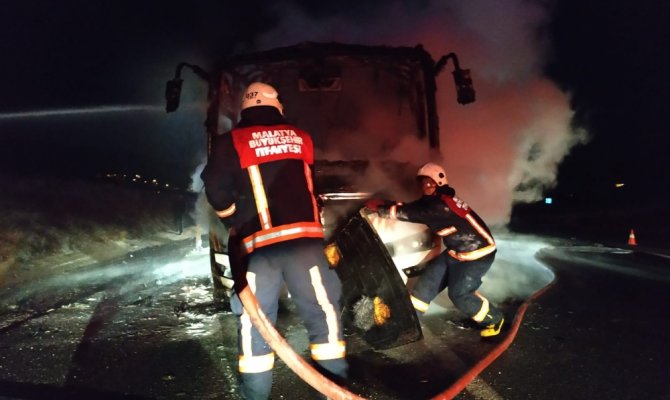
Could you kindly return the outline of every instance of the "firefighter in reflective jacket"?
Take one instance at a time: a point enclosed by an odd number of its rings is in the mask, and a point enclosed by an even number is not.
[[[427,163],[418,170],[417,177],[424,195],[417,200],[406,204],[388,204],[384,206],[382,201],[372,199],[365,204],[367,208],[378,212],[380,216],[424,224],[428,226],[433,233],[441,237],[446,249],[441,255],[430,261],[412,289],[411,300],[415,308],[420,315],[426,312],[431,301],[448,286],[448,295],[457,308],[477,323],[482,329],[480,333],[482,337],[496,336],[500,333],[504,321],[502,313],[477,291],[482,282],[482,278],[492,265],[496,251],[496,244],[489,229],[481,218],[465,203],[455,195],[455,190],[449,186],[446,175],[442,167],[434,163]]]
[[[218,136],[213,140],[208,163],[202,174],[208,200],[224,224],[231,230],[229,251],[242,254],[233,266],[236,288],[239,294],[241,281],[248,285],[272,323],[276,322],[280,292],[284,283],[308,332],[312,359],[317,363],[316,367],[329,378],[337,380],[346,376],[347,366],[340,314],[341,283],[334,270],[330,269],[324,253],[323,231],[314,194],[312,181],[313,147],[311,137],[307,132],[286,123],[277,91],[268,84],[256,82],[248,86],[243,97],[240,121],[231,132]],[[236,293],[231,300],[231,307],[238,318],[239,367],[242,395],[248,399],[264,399],[270,396],[275,355],[251,322]]]

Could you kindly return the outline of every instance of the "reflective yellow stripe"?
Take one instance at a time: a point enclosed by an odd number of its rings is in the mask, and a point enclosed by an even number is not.
[[[470,261],[478,259],[483,257],[491,253],[496,250],[496,245],[494,244],[471,252],[457,253],[453,250],[449,250],[449,255],[456,259],[460,261]]]
[[[257,356],[253,356],[252,345],[252,339],[251,335],[252,325],[249,315],[245,309],[244,309],[240,319],[241,323],[240,335],[242,354],[239,355],[239,361],[238,368],[241,373],[257,373],[272,370],[274,363],[274,353]],[[255,273],[247,272],[246,277],[250,289],[254,294],[256,291],[256,278]]]
[[[465,216],[466,219],[477,232],[486,239],[489,244],[482,248],[469,252],[458,253],[451,249],[448,253],[454,258],[460,261],[470,261],[478,259],[483,257],[491,253],[496,250],[496,245],[494,240],[490,234],[478,223],[476,219],[469,214]]]
[[[251,331],[253,327],[249,315],[245,309],[243,309],[243,312],[240,318],[241,327],[240,328],[240,338],[241,342],[242,354],[244,356],[252,357],[253,354],[252,349],[252,342]],[[254,294],[256,291],[256,284],[255,273],[247,272],[246,277],[250,289]]]
[[[252,165],[248,167],[248,171],[250,178],[257,210],[262,228],[263,229],[268,229],[272,226],[271,223],[267,199],[262,179],[258,165]]]
[[[291,239],[303,237],[314,237],[323,238],[323,228],[319,222],[301,222],[299,223],[283,225],[255,233],[243,239],[243,249],[246,253],[250,253],[256,248],[275,243]]]
[[[494,240],[490,235],[476,220],[476,219],[469,214],[467,214],[465,218],[469,221],[472,226],[477,230],[477,232],[485,238],[489,244],[495,244]]]
[[[482,322],[488,313],[489,311],[489,301],[479,293],[475,292],[474,294],[482,300],[482,305],[479,311],[471,318],[475,321],[478,322]]]
[[[429,306],[429,304],[424,302],[413,296],[410,296],[413,307],[417,310],[421,312],[426,312]]]
[[[241,373],[256,373],[268,371],[273,369],[275,358],[274,353],[269,353],[269,354],[258,356],[249,356],[239,355],[239,361],[238,368]]]
[[[324,313],[328,331],[328,343],[336,343],[339,339],[340,328],[338,322],[337,314],[333,305],[328,298],[318,266],[314,266],[309,269],[310,281],[315,293],[317,301]]]
[[[236,209],[236,206],[234,202],[231,206],[226,209],[218,211],[216,211],[217,216],[221,218],[225,218],[228,217],[234,213],[235,213]]]
[[[342,358],[346,357],[346,345],[344,341],[337,341],[333,343],[315,344],[310,344],[311,355],[312,359],[317,360],[328,360]]]
[[[442,236],[447,236],[457,231],[458,230],[454,227],[452,226],[443,229],[437,232],[437,235]]]

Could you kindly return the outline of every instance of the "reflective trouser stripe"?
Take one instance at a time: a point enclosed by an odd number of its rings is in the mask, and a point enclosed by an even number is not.
[[[242,354],[240,354],[238,368],[241,373],[257,373],[271,370],[274,365],[274,353],[267,353],[269,354],[254,356],[252,349],[252,333],[253,326],[249,315],[244,308],[240,319],[241,324],[240,331],[241,348]],[[256,274],[252,272],[247,272],[246,277],[250,289],[255,295],[256,291]]]
[[[482,300],[482,304],[480,310],[471,318],[475,321],[478,322],[482,322],[488,313],[489,311],[489,301],[483,296],[478,292],[474,292],[474,294]]]
[[[254,195],[254,197],[259,218],[262,229],[268,229],[272,226],[270,218],[268,203],[263,182],[258,165],[252,165],[248,167],[248,171]]]
[[[323,282],[318,266],[314,266],[309,269],[310,281],[315,293],[317,301],[322,310],[325,314],[328,334],[328,345],[339,342],[340,334],[340,327],[338,321],[338,316],[333,305],[328,298],[326,289]]]
[[[346,354],[346,345],[344,341],[338,341],[334,343],[312,344],[310,345],[311,355],[312,359],[317,361],[322,360],[329,360],[341,358],[344,358]]]
[[[252,337],[251,333],[253,326],[249,315],[244,308],[242,314],[240,317],[241,329],[240,327],[241,342],[242,354],[251,357],[252,355]],[[247,272],[246,275],[247,282],[252,293],[256,294],[256,274],[251,272]]]
[[[274,353],[270,353],[265,355],[259,356],[249,356],[239,355],[239,372],[244,373],[256,373],[268,371],[273,369],[274,365],[275,357]]]
[[[426,303],[413,296],[410,296],[413,307],[417,310],[423,313],[425,313],[429,307],[429,303]]]

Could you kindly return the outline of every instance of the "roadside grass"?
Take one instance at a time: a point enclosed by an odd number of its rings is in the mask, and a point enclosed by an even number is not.
[[[170,192],[135,188],[105,181],[72,181],[54,178],[20,177],[0,174],[0,185],[3,189],[0,198],[0,275],[10,269],[21,265],[28,266],[40,258],[55,254],[72,252],[115,241],[141,238],[154,233],[173,230],[175,193]]]

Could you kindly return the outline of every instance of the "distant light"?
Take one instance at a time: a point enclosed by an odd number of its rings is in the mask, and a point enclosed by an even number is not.
[[[615,187],[618,188],[624,187],[624,183],[615,183]]]
[[[548,205],[553,203],[553,199],[550,197],[546,197],[544,202]]]

